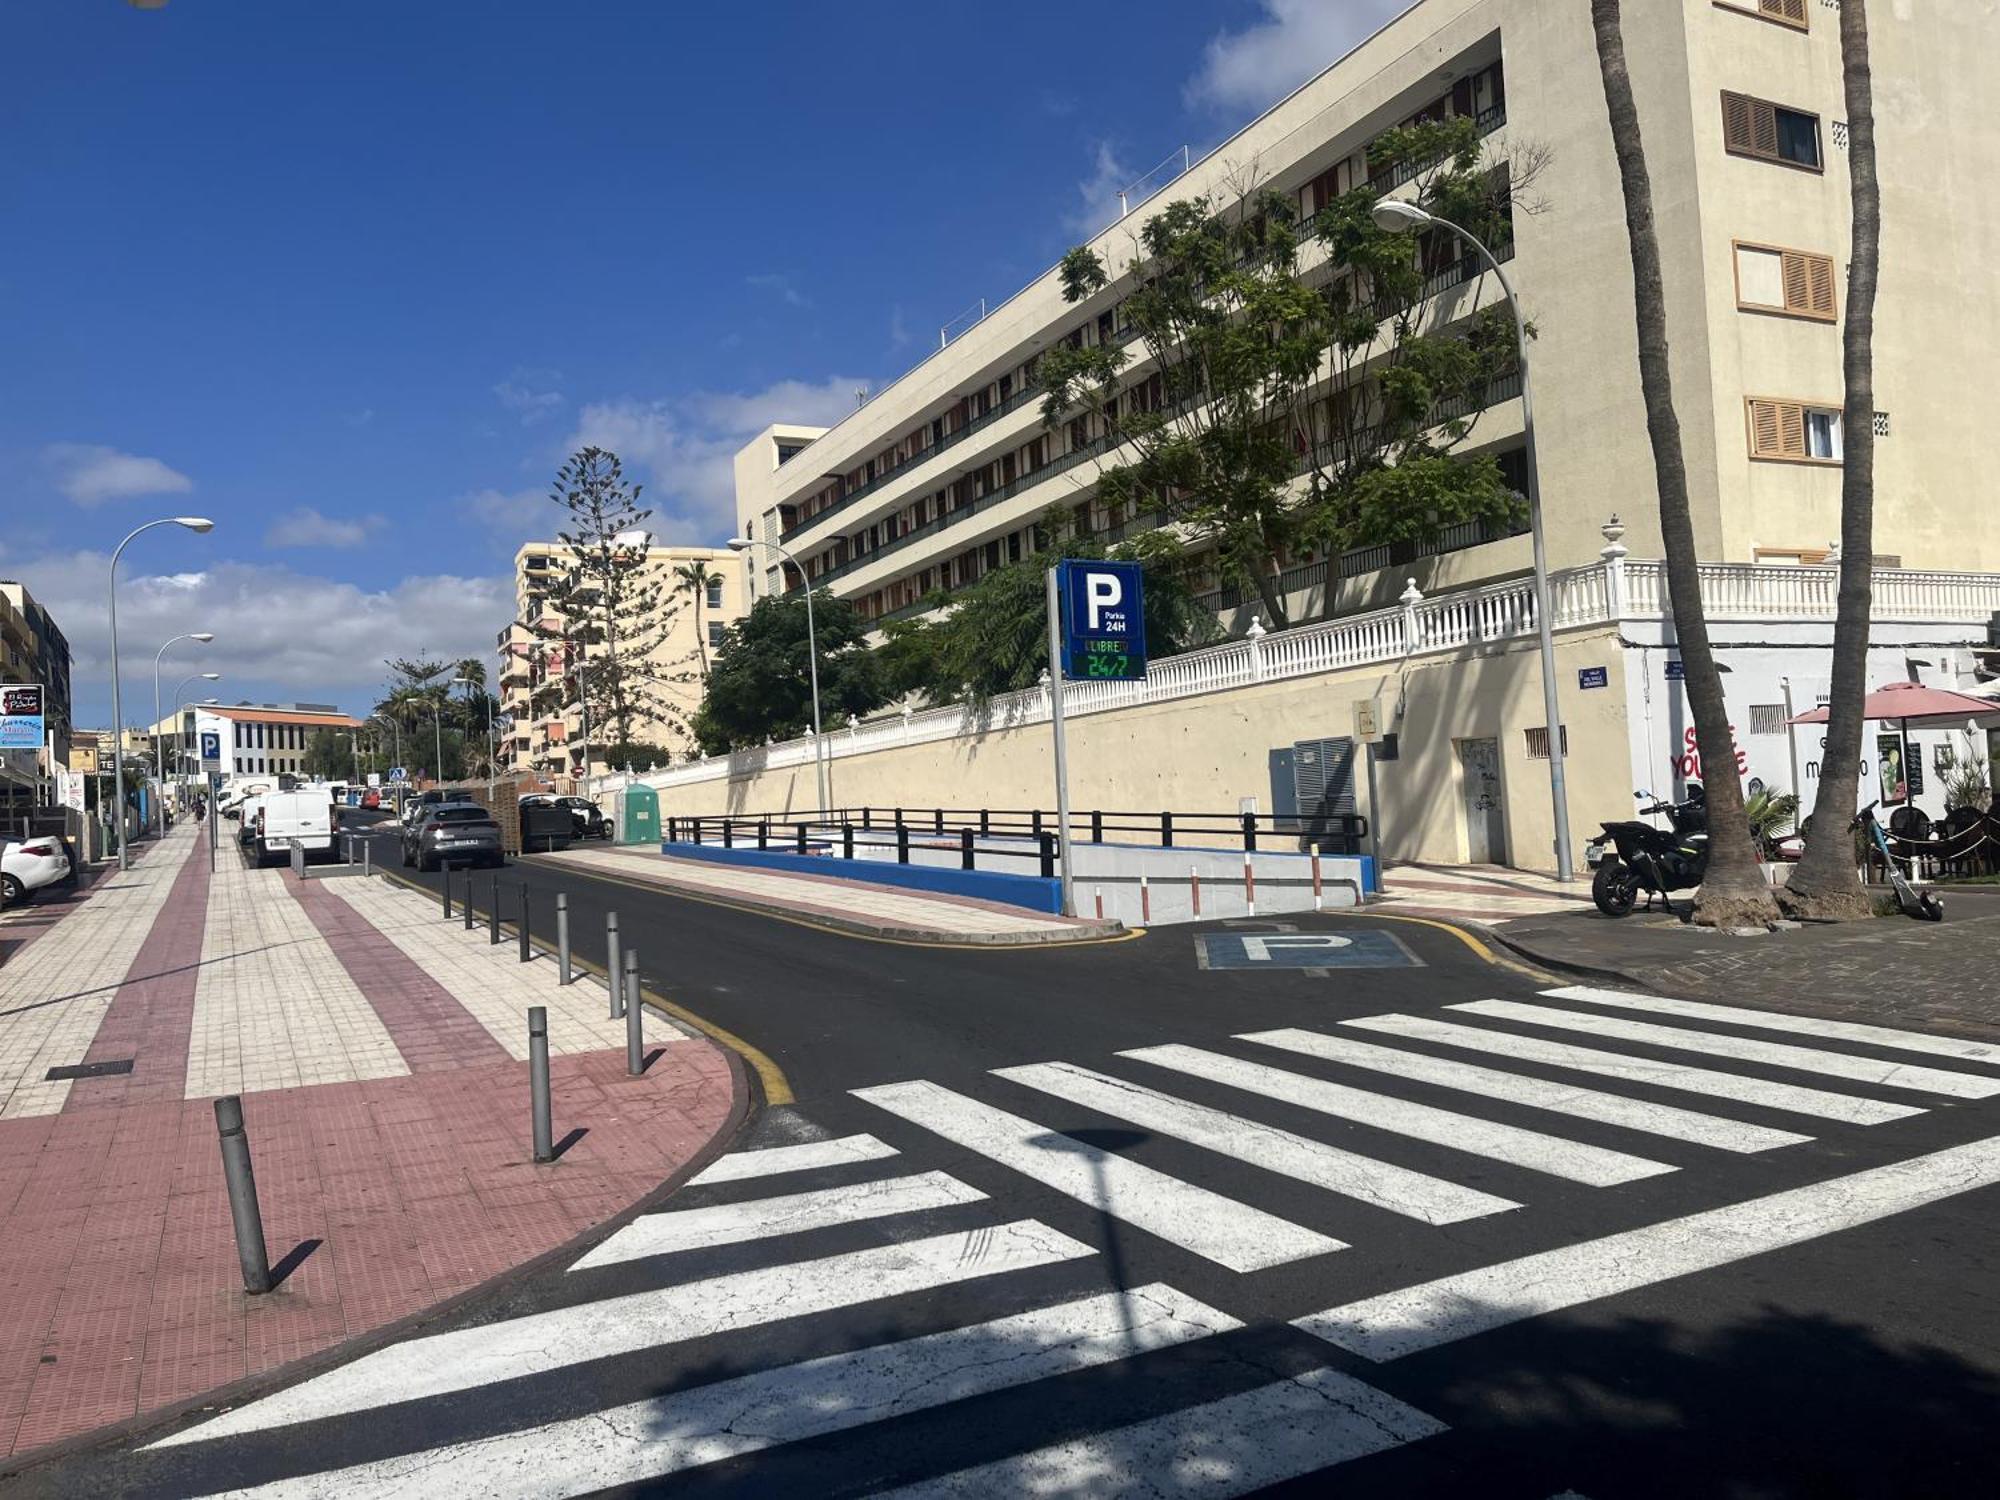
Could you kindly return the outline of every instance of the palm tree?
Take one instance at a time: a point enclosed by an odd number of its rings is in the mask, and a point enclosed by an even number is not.
[[[1765,926],[1778,914],[1774,898],[1758,864],[1745,817],[1743,794],[1721,679],[1707,633],[1679,426],[1673,403],[1663,282],[1648,171],[1637,112],[1623,47],[1620,0],[1592,0],[1591,11],[1612,140],[1619,170],[1633,265],[1636,329],[1642,392],[1654,461],[1669,589],[1688,698],[1703,764],[1711,837],[1709,862],[1697,906],[1698,921],[1724,927]]]
[[[1827,919],[1869,916],[1872,907],[1859,887],[1845,810],[1856,805],[1864,728],[1862,716],[1871,602],[1873,479],[1872,327],[1879,263],[1880,203],[1873,122],[1871,65],[1865,0],[1845,0],[1839,18],[1848,127],[1848,156],[1852,209],[1850,260],[1844,330],[1844,396],[1841,549],[1827,735],[1815,808],[1828,814],[1811,818],[1802,862],[1792,873],[1782,899],[1791,914]]]
[[[702,611],[710,585],[721,581],[721,575],[709,569],[704,560],[696,559],[673,569],[676,591],[690,595],[694,603],[694,627],[702,665],[702,675],[705,680],[709,672],[705,632],[702,620]]]

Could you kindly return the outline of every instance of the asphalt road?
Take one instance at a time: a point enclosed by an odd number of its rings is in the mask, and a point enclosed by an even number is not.
[[[596,1252],[605,1262],[533,1277],[421,1331],[429,1341],[291,1392],[305,1407],[150,1454],[128,1439],[16,1481],[24,1493],[198,1494],[270,1483],[275,1494],[571,1494],[628,1484],[704,1493],[854,1495],[959,1477],[923,1493],[1328,1493],[1374,1497],[1913,1496],[1986,1492],[2000,1456],[2000,1313],[1991,1248],[2000,1219],[2000,1176],[1999,1063],[1815,1033],[1618,1012],[1492,962],[1451,931],[1367,914],[1169,929],[1087,949],[933,949],[856,939],[532,861],[501,872],[502,912],[511,918],[524,881],[536,938],[552,936],[554,893],[567,892],[577,954],[602,962],[604,916],[615,909],[650,988],[745,1040],[781,1070],[791,1101],[761,1112],[738,1150],[864,1141],[851,1160],[815,1155],[790,1172],[694,1185]],[[1387,1015],[1478,1027],[1487,1036],[1612,1049],[1633,1065],[1702,1067],[1712,1081],[1607,1076],[1345,1024]],[[1245,1037],[1283,1029],[1388,1047],[1434,1072],[1418,1079]],[[1054,1306],[1078,1328],[1112,1317],[1118,1356],[1052,1355],[1018,1319]],[[1315,971],[1287,968],[1284,928],[1349,941]],[[1697,1027],[1708,1052],[1605,1029],[1627,1021]],[[1641,1122],[1578,1118],[1588,1096],[1665,1112]],[[1453,1008],[1494,1001],[1548,1005],[1568,1022]],[[1495,1274],[1441,1299],[1411,1289],[1492,1266]],[[1487,1087],[1434,1075],[1438,1061],[1499,1070]],[[666,1333],[632,1339],[651,1298],[669,1298]],[[889,1260],[922,1253],[958,1268],[917,1275]],[[1040,1259],[1002,1265],[1023,1234],[1044,1236]],[[1253,1088],[1214,1062],[1286,1071]],[[1388,1104],[1314,1103],[1327,1083]],[[660,1223],[696,1226],[684,1245],[645,1238]],[[950,1331],[977,1326],[988,1343],[953,1355]],[[1685,1131],[1762,1131],[1725,1149]],[[1008,1156],[1006,1119],[1037,1132]],[[883,1376],[866,1351],[902,1340]],[[1162,1310],[1193,1298],[1195,1332]],[[1810,1045],[1803,1061],[1742,1049]],[[914,1193],[905,1212],[870,1195]],[[1756,998],[1806,1011],[1803,995]],[[1723,1101],[1713,1087],[1767,1092]]]

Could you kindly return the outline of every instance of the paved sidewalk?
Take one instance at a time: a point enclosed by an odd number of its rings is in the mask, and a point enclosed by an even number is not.
[[[780,915],[788,915],[859,933],[923,942],[1011,945],[1085,941],[1123,934],[1123,924],[1050,915],[1000,903],[889,886],[841,877],[795,873],[669,857],[641,845],[573,849],[532,858],[555,861]]]
[[[1542,914],[1592,909],[1587,870],[1567,887],[1547,875],[1490,865],[1447,866],[1400,863],[1389,866],[1383,874],[1384,892],[1379,903],[1386,911],[1397,914],[1435,916],[1485,926]]]
[[[1941,887],[1947,920],[1935,925],[1896,915],[1856,923],[1820,924],[1744,938],[1693,927],[1660,913],[1615,919],[1591,911],[1510,921],[1491,928],[1494,937],[1531,960],[1553,967],[1660,992],[1900,1026],[1952,1030],[1983,1039],[2000,1037],[2000,887]]]
[[[250,870],[225,849],[214,875],[192,829],[177,829],[128,872],[101,882],[0,972],[0,1454],[18,1453],[253,1377],[443,1302],[555,1248],[654,1193],[739,1118],[745,1097],[727,1055],[649,1014],[650,1065],[640,1078],[625,1075],[623,1023],[610,1021],[601,982],[556,986],[553,964],[443,921],[431,903],[382,881],[342,876],[298,882],[287,870]],[[220,1167],[211,1099],[241,1092],[277,1289],[262,1298],[243,1294]],[[525,1010],[549,1008],[557,1163],[530,1163]],[[49,1079],[50,1069],[112,1063],[100,1076]]]

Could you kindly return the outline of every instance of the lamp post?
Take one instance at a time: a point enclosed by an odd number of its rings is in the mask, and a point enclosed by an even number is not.
[[[155,692],[154,746],[156,764],[160,766],[163,782],[164,778],[164,748],[159,728],[162,718],[162,704],[160,684],[160,667],[165,650],[181,640],[195,640],[205,644],[213,641],[214,634],[207,632],[181,634],[171,638],[162,645],[156,655],[153,675]],[[177,751],[177,770],[181,745],[180,727],[177,716],[175,732]]]
[[[178,525],[202,535],[213,529],[213,520],[196,517],[166,517],[145,523],[128,534],[114,551],[108,569],[108,591],[111,674],[113,694],[113,740],[115,813],[120,871],[130,868],[129,853],[125,836],[124,783],[122,760],[123,733],[122,704],[118,659],[116,607],[116,575],[118,562],[126,546],[142,532],[161,525]]]
[[[181,725],[181,716],[184,702],[182,691],[188,683],[198,679],[211,682],[220,680],[221,673],[206,672],[189,675],[176,684],[173,694],[175,713],[176,774],[182,777],[183,785],[183,802],[185,798],[184,774],[187,744]],[[164,785],[165,773],[162,767],[162,781]]]
[[[488,778],[489,806],[494,798],[496,781],[494,773],[494,744],[490,697],[480,688],[485,717],[486,734],[488,746]],[[463,677],[455,677],[452,681],[452,685],[464,685],[471,689],[479,686],[470,679]]]
[[[441,699],[433,702],[434,718],[434,740],[435,762],[434,774],[437,781],[442,782],[442,757],[441,720],[443,700]]]
[[[1494,274],[1512,312],[1516,333],[1533,556],[1533,584],[1537,619],[1556,848],[1557,879],[1566,883],[1574,878],[1566,790],[1565,759],[1556,680],[1544,521],[1540,502],[1526,326],[1518,296],[1508,276],[1488,247],[1467,229],[1406,200],[1382,199],[1376,203],[1371,213],[1376,226],[1391,233],[1433,227],[1451,232],[1473,248]]]
[[[731,549],[740,552],[754,546],[765,547],[797,569],[804,587],[808,636],[808,659],[811,689],[813,746],[820,817],[826,817],[830,799],[824,754],[817,666],[816,632],[813,611],[811,582],[804,566],[786,549],[773,542],[745,537],[732,537],[726,543]]]

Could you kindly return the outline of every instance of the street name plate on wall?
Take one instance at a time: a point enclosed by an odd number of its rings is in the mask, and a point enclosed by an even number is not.
[[[1591,666],[1578,669],[1578,685],[1581,690],[1608,688],[1608,666]]]

